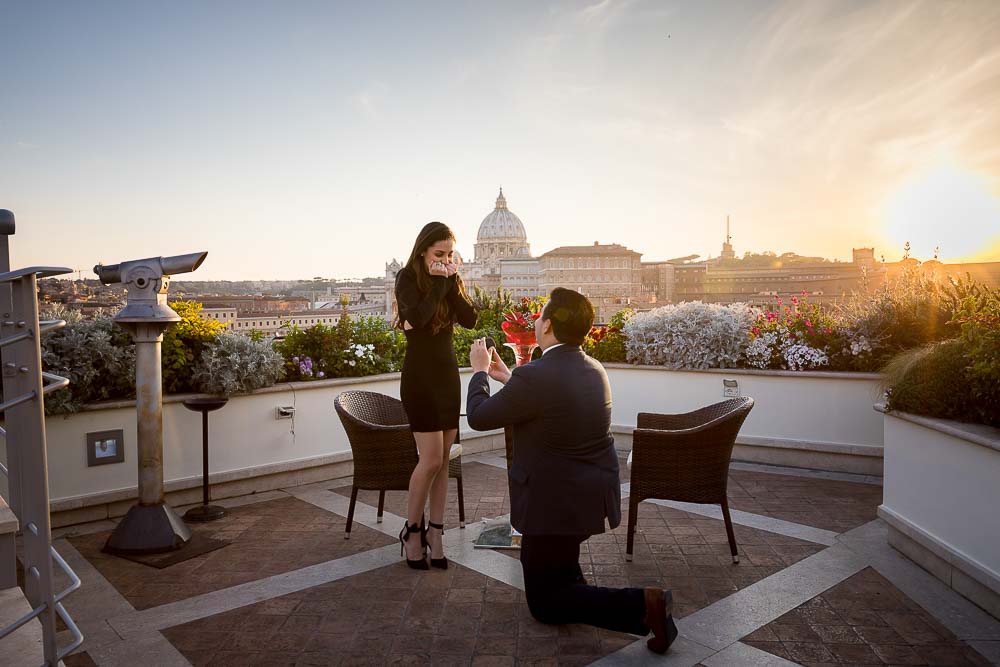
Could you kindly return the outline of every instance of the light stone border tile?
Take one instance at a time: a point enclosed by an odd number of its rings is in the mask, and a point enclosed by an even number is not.
[[[701,661],[708,667],[798,667],[799,663],[793,662],[740,642],[736,642],[718,653]]]
[[[603,658],[590,664],[602,667],[612,667],[620,665],[635,666],[649,665],[659,667],[693,667],[717,652],[713,649],[702,645],[680,634],[665,655],[659,655],[652,652],[646,647],[646,638],[642,638]]]
[[[463,462],[478,463],[506,470],[507,467],[505,453],[498,454],[489,452],[467,456],[463,456]]]
[[[845,545],[836,545],[804,559],[754,584],[708,606],[678,621],[678,626],[687,637],[716,650],[722,650],[747,635],[860,571],[869,563]]]
[[[491,549],[476,549],[473,544],[480,534],[483,522],[469,522],[464,529],[452,529],[446,532],[445,555],[458,564],[512,586],[520,590],[524,590],[523,575],[519,561],[497,553]],[[365,526],[396,537],[406,520],[402,517],[387,512],[383,513],[383,523],[376,524],[377,508],[358,501],[355,507],[355,521]],[[294,496],[340,516],[346,516],[349,506],[349,499],[326,489],[315,489]],[[449,536],[460,535],[457,541]]]
[[[313,488],[303,489],[294,488],[287,491],[295,498],[342,517],[347,517],[351,500],[326,488],[316,488],[312,484]],[[377,508],[358,501],[356,503],[353,521],[366,527],[398,539],[399,534],[405,522],[404,518],[388,512],[383,513],[383,523],[377,523]]]
[[[147,636],[129,641],[120,642],[103,646],[90,647],[85,643],[83,647],[99,667],[135,667],[139,665],[145,665],[159,667],[190,667],[191,663],[164,637],[158,632],[152,632]]]
[[[745,526],[828,546],[835,545],[838,533],[805,525],[752,513],[731,509],[729,513],[734,524]],[[717,506],[653,499],[648,499],[643,502],[659,505],[714,519],[723,520],[721,508]],[[622,500],[630,496],[630,483],[626,482],[621,485]]]
[[[122,638],[106,621],[108,615],[134,613],[134,608],[100,572],[66,539],[53,540],[53,546],[81,580],[81,587],[63,600],[65,608],[76,623],[84,636],[84,643],[80,650],[84,650],[121,643]],[[69,584],[69,580],[57,566],[56,588],[60,591]],[[60,645],[65,646],[71,642],[72,634],[67,630],[59,634]]]
[[[513,587],[524,592],[523,572],[519,559],[512,558],[499,553],[492,549],[476,548],[473,543],[475,538],[471,540],[463,540],[460,544],[446,547],[446,555],[456,563]]]
[[[836,545],[838,533],[806,525],[742,511],[731,509],[730,512],[732,523],[828,546]],[[650,499],[646,502],[687,512],[714,519],[723,520],[723,515],[720,507],[712,505],[704,505],[673,501],[657,500]]]
[[[969,641],[969,645],[977,651],[982,656],[991,663],[995,665],[1000,665],[1000,641]]]
[[[115,616],[107,620],[111,626],[126,639],[135,640],[153,632],[317,586],[394,564],[400,561],[396,544],[379,548],[239,585],[141,611]]]
[[[1000,641],[1000,622],[887,544],[888,525],[882,520],[877,519],[840,536],[840,543],[852,549],[862,557],[877,571],[902,592],[917,603],[963,641]]]
[[[733,461],[730,465],[730,470],[737,470],[791,476],[850,482],[882,486],[883,478],[878,476],[861,474],[818,470],[744,462]]]

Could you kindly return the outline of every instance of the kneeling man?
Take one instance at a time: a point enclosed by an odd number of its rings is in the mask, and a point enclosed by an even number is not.
[[[513,427],[513,463],[509,472],[511,495],[511,524],[522,534],[521,555],[526,597],[532,615],[540,622],[554,624],[581,623],[639,635],[654,634],[646,643],[653,652],[664,653],[678,634],[672,618],[672,595],[660,588],[606,588],[587,585],[579,565],[580,544],[591,536],[605,532],[606,519],[612,530],[621,523],[619,465],[610,431],[612,404],[610,388],[603,366],[583,353],[581,344],[593,325],[594,308],[585,296],[569,289],[555,288],[535,325],[536,339],[542,351],[542,358],[510,371],[494,349],[487,349],[484,338],[475,341],[469,354],[474,373],[468,389],[467,416],[472,429],[487,430],[507,426]],[[490,395],[489,377],[505,385],[494,397]]]

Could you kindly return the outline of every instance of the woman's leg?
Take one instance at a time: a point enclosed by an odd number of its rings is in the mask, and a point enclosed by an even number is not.
[[[410,525],[420,525],[430,488],[442,465],[443,433],[439,432],[415,432],[414,436],[419,454],[419,461],[410,478],[408,493],[407,520]],[[407,557],[412,560],[420,558],[422,548],[419,533],[413,533],[411,537],[407,539],[405,546]]]
[[[442,456],[442,461],[436,476],[430,487],[430,503],[429,522],[443,525],[443,519],[446,502],[448,486],[448,454],[457,434],[457,429],[451,429],[443,432],[443,439],[441,452]],[[443,558],[442,530],[432,528],[428,533],[428,540],[431,550],[431,558]]]

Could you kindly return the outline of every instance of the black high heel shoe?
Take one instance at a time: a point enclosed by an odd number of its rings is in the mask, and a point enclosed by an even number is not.
[[[404,527],[401,531],[399,538],[401,545],[401,556],[405,556],[405,544],[408,540],[411,534],[416,533],[420,534],[421,541],[423,542],[424,536],[424,531],[421,525],[411,525],[404,522]],[[408,567],[419,570],[429,570],[427,562],[423,556],[421,558],[412,560],[407,557],[406,560]]]
[[[422,535],[423,544],[429,548],[429,544],[426,537],[427,533],[431,527],[433,528],[441,530],[442,538],[442,543],[443,541],[444,525],[432,522],[428,522],[427,527],[423,528]],[[446,557],[438,559],[431,557],[430,560],[430,566],[441,569],[448,569],[448,561]]]

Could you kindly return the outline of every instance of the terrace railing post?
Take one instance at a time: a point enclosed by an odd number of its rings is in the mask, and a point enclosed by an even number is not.
[[[23,468],[20,464],[20,456],[18,444],[24,440],[20,422],[5,415],[6,465],[11,472],[7,481],[7,496],[9,505],[16,516],[21,517],[21,481],[20,474]],[[0,209],[0,273],[10,272],[9,237],[15,233],[15,216],[10,210]],[[0,282],[0,336],[15,333],[12,298],[12,286],[10,282]],[[0,368],[3,368],[2,378],[3,396],[8,397],[16,395],[12,384],[8,386],[8,372],[3,363],[12,357],[13,352],[9,350],[0,350]]]
[[[28,274],[12,284],[13,314],[16,328],[34,334],[8,346],[11,355],[4,357],[4,386],[13,390],[5,394],[5,400],[33,391],[36,398],[6,409],[7,422],[20,424],[20,437],[14,447],[19,453],[19,471],[11,477],[22,477],[21,471],[33,473],[29,483],[22,483],[20,500],[25,568],[26,597],[33,607],[46,606],[39,616],[43,629],[43,652],[47,665],[57,665],[56,614],[54,600],[52,559],[50,555],[51,535],[50,529],[47,454],[44,423],[43,380],[41,373],[39,322],[37,308],[37,280],[35,274]]]

